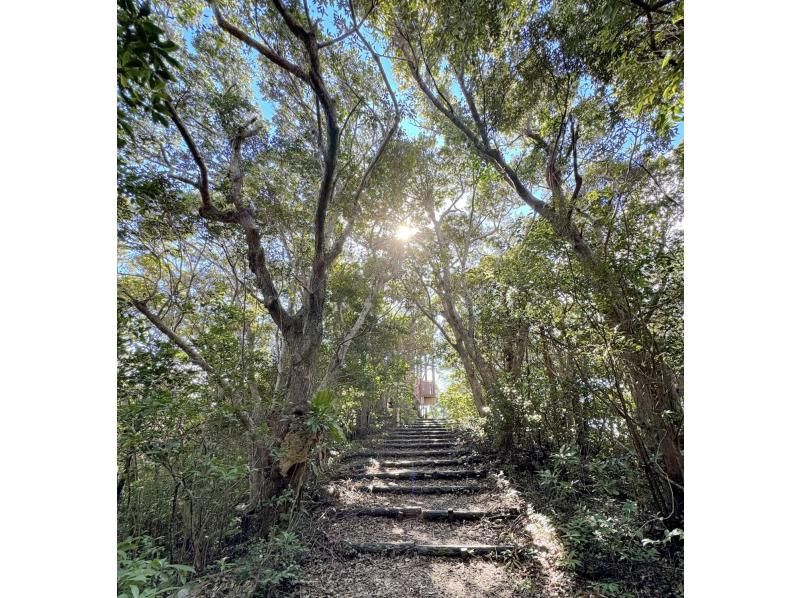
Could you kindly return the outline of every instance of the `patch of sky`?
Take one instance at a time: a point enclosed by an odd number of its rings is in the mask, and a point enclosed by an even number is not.
[[[276,111],[276,107],[275,103],[264,98],[259,88],[259,83],[257,78],[253,77],[251,80],[251,90],[254,99],[261,112],[262,118],[270,122]]]
[[[672,140],[672,146],[676,147],[682,143],[684,139],[684,124],[681,120],[677,125],[675,133]]]
[[[578,87],[578,94],[581,99],[587,98],[591,97],[595,95],[597,91],[597,86],[593,79],[586,74],[582,74],[579,78]]]
[[[526,204],[522,204],[512,209],[509,214],[512,218],[527,217],[533,215],[533,211],[531,207]]]

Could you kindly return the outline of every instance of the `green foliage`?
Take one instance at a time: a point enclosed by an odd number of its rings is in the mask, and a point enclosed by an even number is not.
[[[563,534],[571,566],[583,574],[591,577],[596,574],[595,569],[607,568],[608,564],[651,563],[659,559],[660,555],[652,544],[644,541],[640,520],[630,515],[630,510],[622,509],[620,513],[608,514],[602,511],[593,512],[584,506],[564,525]]]
[[[637,493],[638,480],[633,465],[616,458],[591,460],[587,463],[582,462],[574,449],[564,446],[550,456],[548,467],[538,471],[537,480],[550,506],[561,514],[556,525],[566,548],[561,566],[582,578],[592,580],[592,589],[604,596],[628,595],[631,588],[631,573],[652,575],[659,565],[671,560],[671,553],[683,537],[683,530],[666,528],[659,518],[652,517],[637,501],[626,497]]]
[[[167,102],[169,97],[166,90],[167,83],[175,79],[170,68],[180,69],[182,65],[170,55],[177,50],[178,46],[167,38],[164,30],[154,23],[151,17],[152,10],[148,1],[138,6],[134,0],[117,0],[117,76],[118,98],[122,105],[118,110],[118,131],[123,134],[120,141],[124,144],[124,136],[133,137],[133,131],[130,124],[131,119],[126,110],[139,111],[150,116],[154,121],[164,125],[168,124]]]
[[[201,555],[193,564],[199,572],[222,547],[239,533],[239,523],[235,509],[247,487],[248,467],[247,458],[234,433],[236,422],[216,400],[214,393],[202,384],[197,373],[187,367],[182,355],[170,344],[152,336],[152,332],[140,318],[133,317],[124,303],[120,303],[118,326],[118,529],[120,537],[150,535],[181,560],[192,560]],[[200,551],[186,550],[193,545],[201,547]]]
[[[460,422],[468,420],[473,420],[479,417],[471,394],[463,383],[454,383],[449,386],[447,390],[442,393],[439,398],[439,402],[446,410],[448,416]]]
[[[234,570],[238,576],[251,578],[256,581],[256,591],[253,597],[265,597],[274,595],[275,591],[286,587],[286,583],[297,579],[299,571],[297,560],[303,549],[300,539],[293,531],[281,531],[266,539],[257,539],[250,544],[245,557],[236,563]]]
[[[117,575],[117,586],[118,598],[150,598],[167,595],[174,592],[186,583],[189,575],[194,573],[194,569],[189,566],[171,563],[160,557],[161,550],[150,536],[130,537],[118,544],[117,553],[118,570]]]
[[[325,389],[317,392],[311,400],[311,410],[309,415],[306,419],[306,424],[313,434],[320,437],[328,434],[335,442],[343,442],[346,440],[345,435],[338,423],[335,412],[336,395],[330,390]]]

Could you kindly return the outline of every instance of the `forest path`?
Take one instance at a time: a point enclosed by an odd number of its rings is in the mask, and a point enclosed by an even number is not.
[[[533,512],[500,474],[487,468],[483,456],[458,435],[446,420],[419,420],[413,424],[395,429],[390,435],[375,440],[370,447],[352,455],[341,466],[338,477],[325,488],[333,501],[317,518],[320,541],[311,550],[317,552],[303,572],[304,583],[292,595],[303,596],[371,597],[375,596],[464,598],[482,596],[570,596],[568,580],[556,565],[564,552],[546,518]]]

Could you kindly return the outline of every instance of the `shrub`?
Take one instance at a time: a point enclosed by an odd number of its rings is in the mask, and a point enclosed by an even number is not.
[[[118,544],[118,561],[117,584],[118,598],[148,598],[164,595],[177,590],[186,583],[189,574],[194,573],[194,569],[190,566],[170,563],[165,559],[161,557],[160,550],[155,544],[154,540],[148,536],[130,537]]]

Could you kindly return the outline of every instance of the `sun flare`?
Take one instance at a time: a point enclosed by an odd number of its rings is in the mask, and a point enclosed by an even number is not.
[[[406,241],[413,237],[418,231],[417,227],[410,226],[403,224],[398,227],[395,233],[396,238],[402,241]]]

